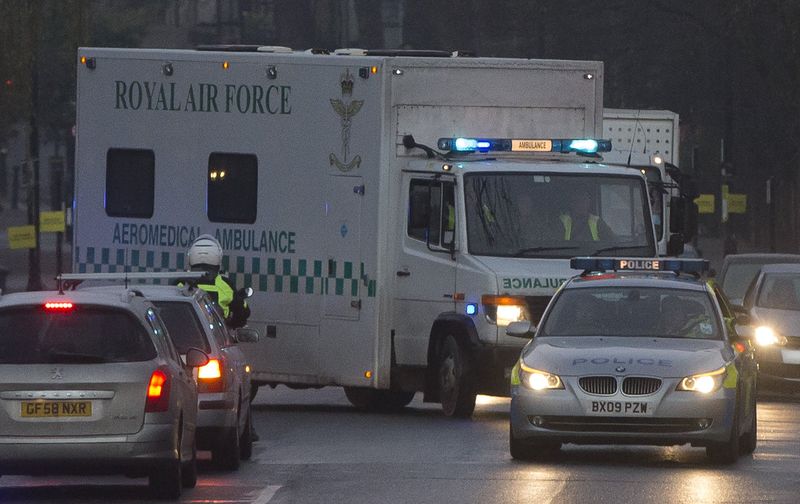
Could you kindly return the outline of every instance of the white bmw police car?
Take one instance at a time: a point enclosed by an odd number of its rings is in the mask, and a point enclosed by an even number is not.
[[[507,331],[511,336],[533,337],[524,349],[511,377],[510,452],[515,459],[529,459],[554,453],[564,443],[591,444],[637,444],[670,445],[690,443],[694,446],[706,447],[707,455],[719,463],[733,463],[739,455],[752,453],[756,446],[756,367],[750,343],[736,332],[734,317],[721,293],[698,277],[709,263],[701,260],[659,260],[592,258],[573,258],[571,267],[585,272],[567,281],[552,299],[537,328],[524,321],[510,324]]]

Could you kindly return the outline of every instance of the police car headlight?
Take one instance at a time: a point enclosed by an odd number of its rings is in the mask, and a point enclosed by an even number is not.
[[[538,391],[552,389],[563,389],[564,387],[563,383],[559,376],[547,372],[534,369],[527,366],[522,362],[520,362],[520,382],[527,388]]]
[[[763,347],[774,346],[776,345],[781,346],[786,344],[787,340],[785,336],[779,334],[770,327],[768,326],[760,326],[755,329],[754,335],[756,344]]]
[[[721,387],[725,377],[727,367],[723,367],[711,372],[690,376],[682,379],[677,388],[680,391],[685,391],[698,392],[704,394],[708,394],[717,390]]]
[[[502,327],[508,326],[512,322],[529,320],[527,305],[525,298],[520,296],[506,296],[484,295],[482,301],[486,315],[488,321]]]

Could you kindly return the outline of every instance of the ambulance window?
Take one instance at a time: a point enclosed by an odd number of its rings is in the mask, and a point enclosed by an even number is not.
[[[256,221],[257,201],[257,182],[258,164],[257,157],[252,154],[213,153],[209,156],[208,169],[208,199],[207,212],[209,220],[213,222],[242,223],[252,224]]]
[[[426,180],[411,181],[409,196],[408,217],[408,236],[438,246],[446,246],[453,242],[455,225],[455,192],[453,184]],[[426,233],[430,234],[429,241]]]
[[[105,199],[105,209],[108,216],[122,217],[149,218],[153,216],[154,208],[154,152],[150,150],[113,148],[108,150],[107,155]]]

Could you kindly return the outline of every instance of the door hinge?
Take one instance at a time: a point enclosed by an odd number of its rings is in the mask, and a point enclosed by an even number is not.
[[[360,185],[358,186],[354,186],[353,191],[356,194],[363,196],[365,193],[365,185]]]
[[[351,302],[350,304],[352,308],[359,310],[361,309],[361,300],[359,299],[355,299],[357,300],[351,300]]]

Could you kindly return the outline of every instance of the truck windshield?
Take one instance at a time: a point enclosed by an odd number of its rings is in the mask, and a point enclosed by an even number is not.
[[[655,256],[653,232],[645,183],[641,177],[618,175],[582,175],[555,173],[476,173],[465,175],[465,197],[468,249],[471,254],[488,256],[565,258],[581,255]]]

